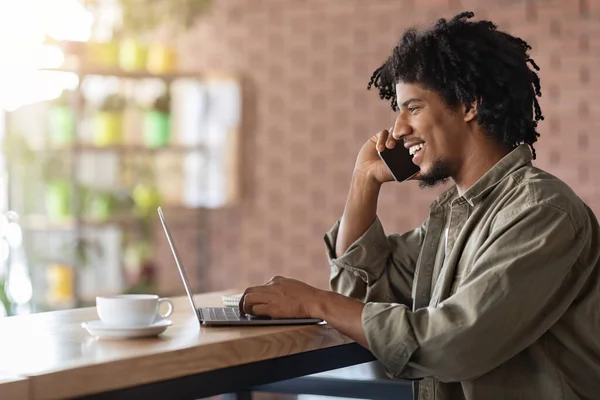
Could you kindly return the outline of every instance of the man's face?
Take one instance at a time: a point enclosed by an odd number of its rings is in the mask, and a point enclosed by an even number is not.
[[[467,123],[461,106],[452,111],[437,93],[426,89],[417,84],[397,83],[396,88],[397,101],[399,108],[399,114],[394,125],[394,137],[404,141],[398,144],[414,146],[409,150],[414,153],[413,162],[420,167],[420,187],[434,186],[456,175],[460,168],[467,136]]]

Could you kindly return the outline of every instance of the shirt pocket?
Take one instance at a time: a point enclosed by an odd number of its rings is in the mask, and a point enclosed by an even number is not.
[[[441,268],[440,273],[433,291],[430,303],[430,306],[437,307],[438,304],[454,294],[458,289],[466,276],[466,263],[460,261],[456,266],[445,263]]]
[[[454,295],[468,279],[470,273],[473,265],[476,259],[477,250],[480,246],[480,242],[477,240],[468,240],[462,249],[454,274],[454,278],[449,291],[449,296]],[[480,234],[474,234],[470,239],[482,237]]]

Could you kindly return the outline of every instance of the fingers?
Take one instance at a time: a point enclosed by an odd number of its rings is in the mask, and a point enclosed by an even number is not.
[[[241,314],[243,315],[244,313],[243,309],[243,305],[244,299],[249,289],[248,287],[242,294],[242,295],[238,304],[238,308]]]
[[[275,275],[277,276],[273,276],[269,281],[264,284],[266,285],[276,283],[280,283],[281,281],[285,279],[281,276]]]
[[[245,300],[248,295],[254,292],[261,287],[248,287],[243,293],[241,297],[238,305],[239,311],[241,315],[245,315],[244,306]]]
[[[249,294],[257,294],[261,293],[266,294],[280,290],[280,284],[286,281],[286,278],[279,276],[274,276],[264,284],[260,286],[250,287],[246,289],[243,293],[241,297],[238,305],[240,314],[244,315],[246,312],[244,308],[244,304],[247,300],[246,299]]]
[[[273,318],[277,318],[280,316],[276,314],[275,309],[272,304],[257,304],[253,306],[253,312],[250,314],[257,316],[267,316]]]
[[[393,130],[392,126],[389,130],[382,130],[377,136],[376,150],[379,152],[383,151],[386,148],[391,149],[395,147],[397,141],[392,134]]]
[[[388,149],[393,149],[395,146],[397,141],[396,140],[393,136],[393,127],[391,127],[388,131],[389,133],[387,139],[386,144],[385,144]]]
[[[245,294],[242,306],[240,310],[246,313],[254,315],[262,315],[257,313],[257,306],[271,304],[273,301],[274,296],[267,293],[263,293],[252,292]]]
[[[382,130],[377,136],[376,150],[379,152],[383,151],[385,148],[385,144],[387,140],[389,133],[387,130]]]

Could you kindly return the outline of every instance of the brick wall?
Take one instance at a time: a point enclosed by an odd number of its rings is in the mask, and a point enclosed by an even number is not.
[[[354,159],[360,147],[369,136],[390,125],[394,119],[387,103],[380,101],[375,91],[366,91],[366,85],[372,72],[387,56],[405,28],[415,23],[429,23],[441,16],[450,17],[459,11],[473,10],[476,18],[492,18],[500,27],[520,36],[533,46],[532,56],[541,67],[542,109],[547,119],[538,126],[542,136],[536,146],[538,157],[536,164],[568,182],[596,212],[600,212],[600,189],[595,172],[599,165],[600,136],[596,132],[600,125],[600,0],[530,0],[434,0],[424,1],[404,0],[217,0],[211,13],[180,44],[185,53],[184,63],[192,69],[223,68],[237,70],[244,76],[243,181],[243,201],[231,210],[209,211],[206,249],[200,248],[194,230],[176,232],[187,243],[182,255],[189,266],[199,265],[199,257],[208,262],[197,270],[197,290],[213,290],[262,283],[276,273],[298,278],[326,288],[329,271],[321,238],[343,211]],[[379,213],[388,232],[408,230],[420,224],[427,215],[429,203],[441,189],[420,191],[415,183],[385,185],[380,201]],[[161,235],[159,245],[165,258],[161,278],[164,287],[181,292],[181,285]]]

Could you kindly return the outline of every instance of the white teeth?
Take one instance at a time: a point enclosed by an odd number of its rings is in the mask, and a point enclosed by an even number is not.
[[[421,143],[410,147],[409,150],[409,154],[412,155],[413,155],[424,147],[424,143]]]

